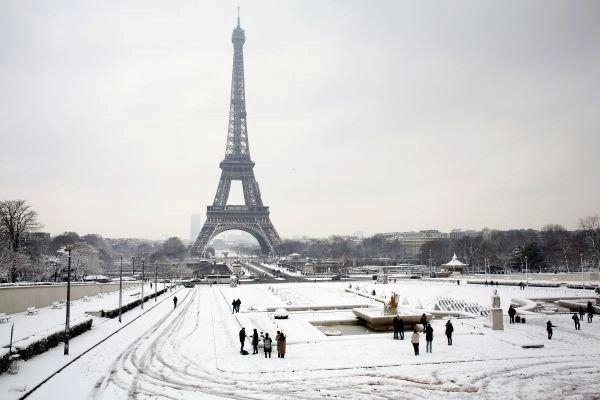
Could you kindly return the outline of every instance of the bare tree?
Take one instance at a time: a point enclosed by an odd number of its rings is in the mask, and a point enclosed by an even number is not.
[[[588,245],[590,253],[593,259],[595,259],[600,268],[600,218],[599,214],[594,216],[590,216],[580,219],[580,227],[584,230]]]
[[[10,200],[6,201],[0,201],[0,235],[5,238],[5,246],[8,250],[9,268],[10,281],[15,282],[17,278],[18,272],[23,262],[23,257],[16,255],[24,253],[22,244],[26,235],[40,228],[41,226],[37,219],[37,213],[23,200]]]

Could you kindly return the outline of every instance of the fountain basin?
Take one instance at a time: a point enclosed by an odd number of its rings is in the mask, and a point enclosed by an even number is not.
[[[352,310],[355,316],[359,319],[360,323],[366,326],[373,331],[393,331],[393,320],[396,314],[384,314],[381,309],[371,308],[366,309],[354,309]],[[397,314],[404,320],[404,330],[412,330],[416,327],[418,330],[422,330],[422,325],[420,324],[420,320],[423,313],[419,314],[414,314],[412,313],[406,314],[401,311]],[[433,318],[433,315],[429,313],[425,313],[428,322]]]

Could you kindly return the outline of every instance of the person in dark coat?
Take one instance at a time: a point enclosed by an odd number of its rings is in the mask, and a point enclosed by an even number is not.
[[[178,300],[178,299],[175,295],[173,299],[174,307],[175,308],[176,308]]]
[[[242,352],[244,350],[244,346],[246,337],[247,337],[246,332],[244,327],[243,326],[239,333],[239,338],[241,346],[240,348],[240,352]]]
[[[594,309],[592,304],[591,301],[588,301],[586,309],[587,313],[587,315],[588,323],[592,323],[594,313]]]
[[[557,327],[554,325],[552,325],[551,321],[547,321],[546,327],[547,326],[548,339],[550,340],[552,339],[553,331],[552,327]]]
[[[423,313],[420,319],[420,323],[423,327],[423,330],[424,332],[427,324],[427,320],[426,315],[427,314]]]
[[[277,346],[278,358],[283,358],[285,357],[286,347],[286,338],[283,332],[280,332],[277,338],[276,343],[277,341]]]
[[[450,319],[449,319],[445,325],[445,333],[447,337],[448,343],[448,345],[452,345],[452,340],[453,326]]]
[[[258,334],[257,329],[255,329],[254,328],[251,342],[253,347],[253,354],[258,354],[259,335]]]
[[[432,352],[433,331],[433,329],[431,326],[431,324],[427,324],[427,326],[425,330],[426,336],[426,352]]]
[[[510,322],[509,322],[510,324],[514,324],[514,319],[516,312],[516,310],[510,304],[508,311],[509,318]]]
[[[404,340],[404,322],[402,318],[400,318],[398,323],[399,325],[399,330],[400,340]]]
[[[577,314],[578,313],[574,313],[572,317],[573,321],[574,319],[575,328],[576,330],[580,330],[580,320]]]
[[[268,354],[268,358],[271,358],[272,344],[272,340],[269,336],[268,333],[266,333],[264,339],[264,349],[265,357],[266,359]]]
[[[585,309],[581,304],[578,309],[579,316],[579,320],[583,320],[583,318],[585,314]]]
[[[236,301],[236,312],[239,313],[241,304],[241,300],[238,298]]]
[[[231,304],[232,304],[232,314],[236,312],[236,309],[237,301],[234,299]]]
[[[393,338],[394,340],[398,340],[399,338],[399,332],[400,328],[399,327],[399,323],[400,319],[398,315],[396,315],[393,319],[393,332],[394,330]]]

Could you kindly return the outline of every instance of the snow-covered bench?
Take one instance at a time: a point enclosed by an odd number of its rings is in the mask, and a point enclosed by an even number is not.
[[[0,323],[8,322],[8,321],[10,318],[10,316],[6,316],[6,314],[4,313],[0,313]]]
[[[26,310],[26,315],[31,315],[40,313],[39,312],[39,310],[34,307],[28,307]]]
[[[51,308],[54,309],[61,309],[63,306],[64,305],[58,302],[52,302]]]
[[[83,299],[84,302],[89,302],[90,300],[91,299],[87,296],[84,296]]]

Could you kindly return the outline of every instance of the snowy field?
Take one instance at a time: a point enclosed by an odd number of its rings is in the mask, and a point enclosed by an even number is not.
[[[273,285],[242,285],[236,288],[215,285],[178,290],[143,313],[138,308],[126,313],[123,328],[79,358],[32,393],[30,399],[224,399],[410,399],[416,398],[435,399],[600,399],[600,321],[582,322],[580,331],[575,331],[569,314],[560,313],[527,315],[527,324],[510,325],[505,317],[505,331],[491,331],[485,317],[454,319],[454,344],[449,347],[443,334],[444,318],[433,320],[434,336],[432,353],[425,353],[425,340],[421,337],[421,355],[415,357],[409,340],[395,341],[390,333],[327,337],[314,326],[321,321],[349,320],[355,317],[345,306],[369,306],[383,309],[382,299],[393,291],[399,294],[401,309],[423,312],[434,308],[439,298],[450,298],[489,307],[491,288],[478,285],[459,285],[449,282],[424,282],[406,281],[385,285],[364,282],[351,282],[360,286],[358,294],[347,291],[348,282],[285,283]],[[19,375],[0,375],[0,399],[17,399],[56,370],[121,327],[114,320],[98,325],[95,318],[93,330],[71,341],[72,356],[64,357],[60,347],[23,364]],[[254,327],[273,336],[277,330],[284,330],[288,339],[285,359],[265,359],[264,354],[241,356],[239,352],[238,332],[243,325],[249,335]],[[513,298],[572,298],[592,294],[566,288],[530,288],[502,287],[498,288],[504,311]],[[274,320],[272,310],[280,307],[293,309],[288,320]],[[238,298],[242,300],[241,313],[232,314],[231,301]],[[555,326],[552,340],[547,339],[545,325],[549,319]],[[174,311],[171,297],[176,294],[180,302]],[[525,349],[522,345],[541,345],[545,347]],[[245,348],[253,352],[248,342]]]

